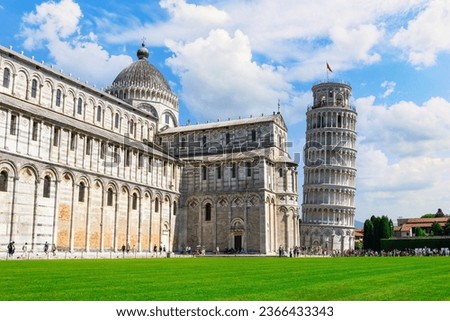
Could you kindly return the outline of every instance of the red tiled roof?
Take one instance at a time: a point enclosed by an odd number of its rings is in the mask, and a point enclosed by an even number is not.
[[[449,219],[450,217],[445,216],[447,217],[429,218],[414,218],[402,219],[402,223],[404,224],[415,223],[429,223],[431,224],[435,222],[444,223],[446,223]]]

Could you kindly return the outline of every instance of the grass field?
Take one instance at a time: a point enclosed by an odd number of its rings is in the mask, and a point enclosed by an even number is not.
[[[7,301],[54,301],[143,301],[235,301],[239,300],[254,301],[341,301],[348,300],[371,301],[433,301],[450,300],[450,257],[399,257],[311,258],[239,257],[200,257],[200,258],[88,260],[54,260],[0,261],[0,301]]]

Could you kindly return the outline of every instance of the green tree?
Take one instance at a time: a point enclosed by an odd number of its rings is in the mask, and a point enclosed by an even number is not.
[[[373,224],[371,220],[367,219],[364,224],[364,231],[363,244],[363,248],[367,250],[369,249],[373,249],[374,232],[374,228]]]
[[[415,230],[415,236],[425,236],[426,234],[424,230],[420,227],[416,227]]]
[[[443,229],[441,225],[437,222],[434,222],[431,227],[432,233],[434,236],[438,236],[443,235]]]
[[[374,233],[373,234],[373,244],[372,249],[376,251],[379,251],[381,248],[381,243],[380,241],[382,237],[382,225],[383,225],[382,221],[380,217],[373,216],[372,215],[371,220],[373,224]]]
[[[420,217],[422,218],[435,218],[436,216],[436,214],[425,214]]]
[[[450,235],[450,217],[447,221],[447,222],[444,228],[444,235]]]
[[[386,216],[382,216],[380,220],[380,230],[381,228],[380,235],[380,239],[383,238],[387,239],[391,237],[392,236],[391,223],[388,217]]]

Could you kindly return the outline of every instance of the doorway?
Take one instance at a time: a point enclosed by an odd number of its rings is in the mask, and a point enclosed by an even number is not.
[[[242,235],[235,235],[234,238],[234,246],[235,250],[239,252],[242,248]]]

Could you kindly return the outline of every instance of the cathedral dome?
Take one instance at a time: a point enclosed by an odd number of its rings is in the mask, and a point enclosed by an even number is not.
[[[138,49],[137,54],[138,60],[132,63],[132,64],[121,71],[112,83],[112,87],[116,89],[134,86],[139,87],[160,89],[171,92],[170,87],[164,77],[147,59],[150,53],[143,42],[142,47]]]

